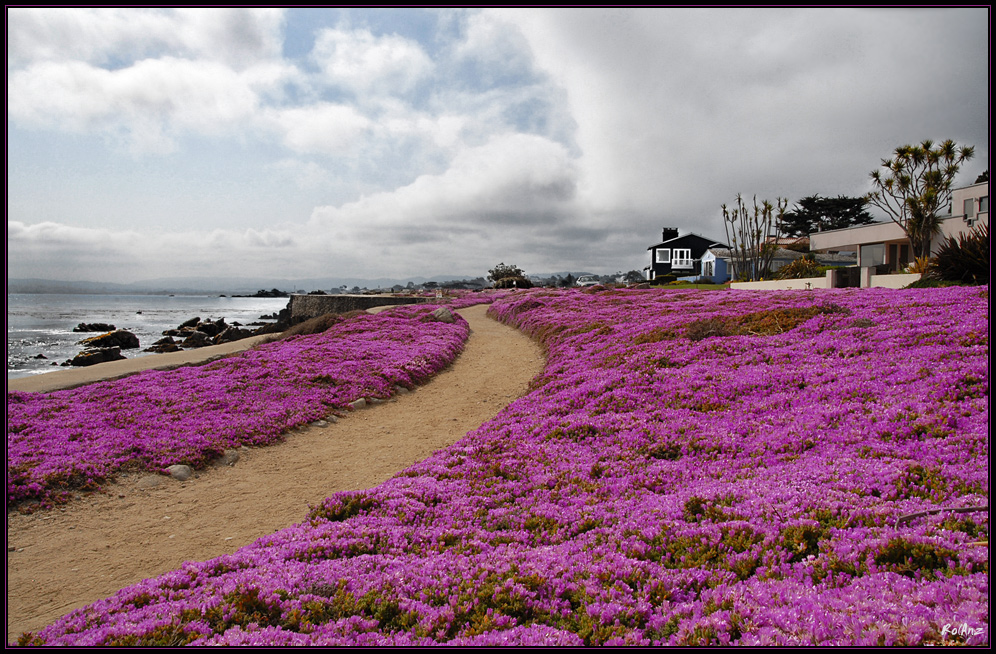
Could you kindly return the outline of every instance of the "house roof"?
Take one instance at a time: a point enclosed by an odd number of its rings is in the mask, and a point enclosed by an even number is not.
[[[693,237],[700,240],[700,242],[708,243],[707,247],[720,246],[725,246],[725,244],[703,236],[693,232],[685,232],[673,238],[662,241],[647,248],[649,250],[671,244],[675,244],[680,241],[689,237]]]

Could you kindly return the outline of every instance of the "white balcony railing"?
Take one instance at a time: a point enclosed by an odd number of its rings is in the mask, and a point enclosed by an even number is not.
[[[687,258],[673,258],[671,262],[672,269],[693,269],[693,259]]]

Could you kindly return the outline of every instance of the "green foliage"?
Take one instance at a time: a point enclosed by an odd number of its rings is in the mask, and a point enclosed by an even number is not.
[[[825,531],[821,525],[798,525],[785,528],[781,534],[783,546],[791,553],[790,562],[800,562],[811,556],[817,556],[819,552],[819,541],[825,537]]]
[[[892,571],[912,578],[917,576],[929,579],[937,577],[935,571],[947,569],[949,560],[958,561],[956,552],[927,543],[910,542],[901,538],[892,539],[875,555],[874,559],[876,564]]]
[[[789,236],[806,236],[814,232],[841,229],[873,222],[873,218],[865,209],[869,200],[865,197],[856,198],[841,196],[834,198],[822,198],[817,194],[799,200],[793,210],[785,213],[783,230]]]
[[[894,481],[895,497],[901,499],[916,497],[940,502],[946,500],[949,494],[948,481],[940,469],[936,467],[926,468],[920,465],[912,465]]]
[[[100,645],[104,646],[127,647],[176,647],[185,646],[204,635],[194,631],[187,631],[184,624],[178,625],[170,623],[156,627],[147,633],[141,635],[135,634],[128,634],[108,639]]]
[[[494,282],[494,288],[499,289],[505,289],[512,288],[525,289],[532,288],[533,286],[530,280],[522,276],[512,276],[508,277],[504,277]]]
[[[974,157],[974,148],[970,146],[959,147],[950,139],[936,146],[932,140],[925,140],[918,145],[906,145],[896,148],[892,158],[882,160],[881,166],[885,171],[875,170],[870,175],[876,190],[866,196],[868,202],[882,210],[903,229],[909,239],[916,256],[929,256],[932,237],[940,231],[939,209],[947,205],[951,199],[953,183],[962,163]]]
[[[794,261],[778,270],[776,275],[777,279],[797,279],[819,277],[821,267],[814,259],[806,258],[802,258]]]
[[[514,265],[507,265],[502,262],[494,268],[490,270],[487,279],[493,283],[497,284],[501,280],[508,278],[520,278],[524,277],[524,271]]]
[[[714,522],[722,522],[732,519],[722,509],[716,506],[714,502],[711,502],[701,497],[693,496],[686,501],[683,511],[683,517],[686,522],[692,523],[707,520]]]
[[[953,286],[958,286],[965,285],[955,282],[944,281],[932,278],[928,276],[925,276],[920,279],[905,286],[904,288],[911,289],[936,288],[941,288]]]
[[[989,283],[989,228],[987,224],[979,224],[968,234],[960,234],[957,240],[950,237],[942,244],[933,262],[933,269],[930,276],[943,281],[952,281],[984,286]]]
[[[909,264],[905,270],[908,273],[918,273],[922,275],[928,273],[932,265],[931,260],[927,257],[916,257],[913,262]]]
[[[320,505],[311,509],[308,516],[309,520],[313,523],[323,520],[334,522],[343,521],[379,505],[377,501],[368,497],[363,493],[341,493],[327,499]]]

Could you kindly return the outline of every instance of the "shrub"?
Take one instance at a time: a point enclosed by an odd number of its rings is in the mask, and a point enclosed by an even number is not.
[[[966,285],[956,282],[944,281],[933,278],[929,276],[924,276],[918,280],[907,285],[903,288],[912,289],[937,288],[942,288],[954,286],[962,286]]]
[[[909,273],[918,273],[922,275],[928,273],[932,265],[931,260],[927,257],[916,257],[914,261],[905,268],[904,272]]]
[[[499,289],[507,289],[511,288],[526,289],[534,287],[528,278],[521,276],[514,276],[512,277],[505,277],[496,281],[494,284],[494,288]]]
[[[265,342],[271,342],[288,338],[292,336],[307,335],[322,333],[326,331],[336,324],[355,317],[359,315],[366,315],[366,311],[355,310],[340,314],[329,313],[303,321],[280,333],[271,335]]]
[[[677,281],[677,276],[672,274],[664,274],[666,275],[661,275],[652,280],[652,285],[659,286],[668,284],[672,282]]]
[[[806,258],[802,258],[794,261],[778,270],[776,277],[779,279],[796,279],[818,277],[820,276],[820,266],[814,259]]]
[[[934,260],[931,276],[944,281],[962,282],[977,285],[989,284],[989,225],[978,225],[969,234],[960,234],[957,240],[950,237],[942,244]]]

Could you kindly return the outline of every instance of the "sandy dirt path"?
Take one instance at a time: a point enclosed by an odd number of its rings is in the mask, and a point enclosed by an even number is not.
[[[30,515],[8,514],[7,595],[7,640],[12,643],[24,631],[37,631],[71,610],[116,593],[119,589],[179,567],[186,560],[204,560],[232,552],[262,536],[304,520],[308,508],[336,491],[371,488],[435,451],[457,441],[523,393],[544,362],[540,348],[524,335],[485,316],[486,305],[459,310],[473,329],[464,351],[453,365],[413,392],[356,412],[325,428],[311,427],[295,431],[281,445],[249,449],[234,466],[213,467],[182,483],[162,476],[158,487],[143,488],[147,475],[130,475],[99,493],[86,496],[63,507]]]

